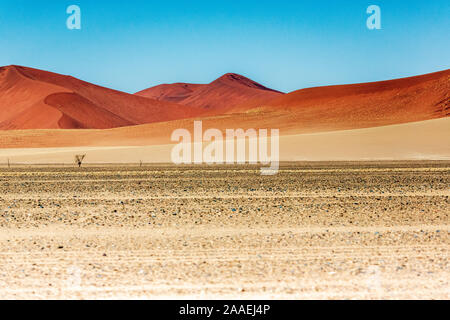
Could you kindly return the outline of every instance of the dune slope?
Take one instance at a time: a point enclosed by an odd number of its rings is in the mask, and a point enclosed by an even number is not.
[[[216,128],[221,130],[237,128],[280,129],[281,136],[378,127],[450,117],[450,70],[415,77],[371,83],[312,88],[284,94],[270,90],[249,79],[233,74],[226,75],[208,85],[192,85],[186,84],[164,85],[150,89],[142,94],[151,96],[151,98],[127,94],[93,85],[74,78],[22,67],[0,68],[0,146],[4,148],[84,146],[111,146],[164,144],[170,143],[171,134],[175,129],[184,128],[192,130],[194,118],[203,121],[203,129]],[[81,129],[110,129],[108,130],[66,131],[61,129]],[[48,129],[27,131],[17,129]]]
[[[208,84],[188,84],[184,83],[166,84],[150,88],[137,93],[135,95],[147,97],[164,101],[174,102],[191,107],[196,107],[204,109],[208,111],[208,115],[215,115],[223,113],[229,110],[243,107],[247,108],[251,108],[283,95],[283,93],[270,89],[260,84],[241,75],[229,73]]]
[[[109,89],[88,83],[69,76],[18,66],[0,67],[0,130],[27,129],[102,129],[119,127],[191,117],[200,113],[198,109],[185,107],[172,103],[137,96]]]
[[[359,84],[311,88],[297,91],[279,97],[269,102],[265,106],[253,111],[260,114],[264,114],[283,119],[283,128],[292,129],[302,128],[309,131],[323,131],[364,128],[427,120],[446,117],[450,115],[450,70],[443,71],[414,77],[379,82]]]

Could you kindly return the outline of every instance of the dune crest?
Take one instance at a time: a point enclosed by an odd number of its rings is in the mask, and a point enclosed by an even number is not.
[[[301,128],[317,131],[343,130],[374,127],[443,118],[450,116],[450,70],[443,71],[419,76],[371,83],[310,88],[296,91],[279,97],[261,106],[256,111],[260,114],[271,114],[275,117],[283,119],[286,128],[292,129]],[[231,110],[237,112],[241,110]]]
[[[279,129],[282,135],[287,135],[369,128],[450,117],[450,69],[414,77],[369,83],[310,88],[284,94],[266,87],[246,77],[232,73],[226,74],[208,84],[193,84],[185,83],[165,84],[150,88],[133,95],[95,85],[72,77],[20,66],[0,67],[0,130],[55,129],[110,129],[126,127],[120,140],[134,139],[142,140],[142,134],[153,143],[166,143],[174,129],[190,127],[194,119],[202,119],[205,127],[223,129],[231,128],[256,129],[266,128]]]
[[[194,108],[188,108],[172,103],[136,96],[91,84],[72,77],[25,67],[16,66],[0,67],[0,130],[37,129],[105,129],[186,118],[200,114],[201,110]]]
[[[208,84],[190,84],[184,83],[166,84],[150,88],[136,93],[136,95],[155,99],[163,101],[175,102],[190,107],[196,107],[207,111],[207,115],[218,115],[226,112],[241,105],[246,104],[253,107],[283,95],[282,93],[266,87],[250,79],[238,74],[232,73],[228,73]]]

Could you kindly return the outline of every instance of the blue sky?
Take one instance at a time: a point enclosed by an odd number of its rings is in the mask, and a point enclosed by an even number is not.
[[[186,82],[207,83],[227,72],[240,73],[268,86],[286,92],[313,86],[375,81],[422,74],[450,68],[450,0],[388,0],[384,1],[338,0],[323,1],[263,0],[156,1],[148,0],[109,1],[99,0],[0,0],[0,65],[23,65],[70,75],[97,84],[128,92],[134,92],[161,83]],[[68,30],[66,26],[66,7],[74,4],[81,7],[82,30]],[[381,7],[382,30],[370,30],[366,27],[367,7],[373,4]]]

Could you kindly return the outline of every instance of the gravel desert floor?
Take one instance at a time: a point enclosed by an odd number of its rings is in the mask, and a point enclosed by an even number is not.
[[[252,299],[449,299],[450,161],[435,162],[283,163],[277,176],[260,176],[258,168],[250,166],[173,166],[169,165],[60,167],[0,167],[0,299],[157,299],[161,298]]]

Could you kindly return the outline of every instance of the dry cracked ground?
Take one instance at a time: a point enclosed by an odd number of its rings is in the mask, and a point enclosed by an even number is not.
[[[261,176],[258,168],[249,166],[239,167],[177,167],[168,165],[70,168],[34,167],[0,168],[0,299],[128,299],[191,298],[262,299],[449,299],[450,162],[384,162],[380,163],[285,163],[276,177]]]

